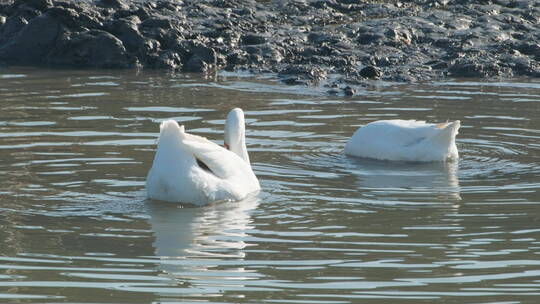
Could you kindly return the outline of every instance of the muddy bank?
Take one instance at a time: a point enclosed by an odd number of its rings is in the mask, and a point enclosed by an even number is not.
[[[381,79],[393,81],[410,81],[440,79],[445,77],[506,78],[521,76],[540,77],[540,1],[502,0],[453,1],[441,0],[386,1],[322,0],[288,1],[211,0],[150,1],[142,2],[116,0],[82,1],[17,0],[0,3],[0,63],[9,64],[110,68],[145,68],[168,69],[186,72],[211,72],[219,69],[277,73],[284,83],[294,84],[309,83],[337,74],[340,78],[334,90],[354,95],[354,86],[368,79]]]

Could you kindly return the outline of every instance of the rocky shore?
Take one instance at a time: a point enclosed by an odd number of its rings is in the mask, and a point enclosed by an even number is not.
[[[448,77],[507,78],[523,76],[540,77],[540,1],[514,0],[420,0],[406,1],[318,0],[190,0],[146,1],[100,0],[95,1],[41,0],[0,1],[0,62],[4,64],[64,66],[86,68],[147,68],[206,73],[221,69],[276,73],[283,82],[290,84],[312,83],[336,74],[336,90],[354,95],[354,86],[371,79],[402,81],[434,80]]]

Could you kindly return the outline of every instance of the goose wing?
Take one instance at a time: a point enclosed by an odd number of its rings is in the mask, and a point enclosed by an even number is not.
[[[203,137],[183,132],[181,141],[183,148],[192,154],[196,159],[204,164],[213,174],[222,179],[229,179],[236,176],[254,176],[252,171],[250,165],[237,155],[230,151]]]

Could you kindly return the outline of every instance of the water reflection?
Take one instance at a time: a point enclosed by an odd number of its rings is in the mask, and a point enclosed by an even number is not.
[[[162,260],[161,269],[171,275],[180,275],[185,271],[192,271],[194,267],[200,272],[202,267],[199,262],[192,265],[174,262],[185,258],[194,259],[225,259],[229,258],[242,259],[246,256],[243,250],[247,245],[243,239],[246,235],[246,231],[251,228],[250,212],[258,207],[259,201],[257,196],[252,196],[238,202],[230,202],[218,203],[198,208],[183,207],[179,205],[156,202],[149,203],[149,221],[155,234],[154,246],[157,254]]]
[[[454,200],[458,201],[461,200],[458,173],[458,161],[418,163],[414,162],[392,162],[346,156],[346,166],[349,171],[356,176],[358,186],[365,191],[379,191],[392,192],[394,196],[396,192],[406,192],[410,194],[414,193],[418,195],[425,194],[431,199],[435,197]]]

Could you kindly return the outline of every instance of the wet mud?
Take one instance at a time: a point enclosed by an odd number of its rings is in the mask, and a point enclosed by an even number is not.
[[[310,84],[333,77],[328,93],[353,95],[356,87],[371,79],[408,82],[464,77],[485,78],[540,77],[540,1],[481,0],[471,1],[425,0],[403,1],[308,0],[300,1],[199,0],[171,1],[129,1],[115,0],[81,1],[17,0],[0,3],[0,62],[4,64],[61,66],[87,68],[126,68],[163,69],[182,72],[212,73],[218,70],[236,71],[247,70],[256,73],[274,72],[286,84]]]

